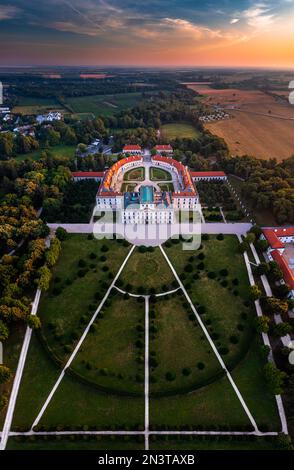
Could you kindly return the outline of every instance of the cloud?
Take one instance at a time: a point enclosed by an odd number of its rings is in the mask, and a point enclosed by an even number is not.
[[[234,18],[230,20],[230,24],[235,24],[239,22],[241,20],[238,18]]]
[[[21,12],[20,8],[10,5],[0,5],[0,20],[5,20],[12,19],[18,16]]]

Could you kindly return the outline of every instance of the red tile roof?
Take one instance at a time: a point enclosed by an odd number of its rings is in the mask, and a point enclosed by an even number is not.
[[[214,171],[198,172],[194,172],[190,171],[191,175],[193,178],[198,177],[224,177],[227,175],[222,171]]]
[[[294,236],[294,227],[290,227],[288,228],[278,228],[274,229],[270,228],[263,229],[263,233],[270,246],[275,249],[284,248],[284,243],[278,238],[290,236]]]
[[[285,283],[289,286],[292,291],[294,288],[294,275],[293,271],[289,266],[286,260],[285,259],[278,250],[271,251],[271,255],[276,263],[278,264],[281,269],[282,270]]]
[[[157,155],[152,157],[153,162],[154,161],[163,162],[173,166],[182,177],[184,187],[183,191],[177,193],[173,193],[174,198],[175,197],[192,196],[192,197],[196,195],[196,191],[192,181],[190,173],[188,167],[186,167],[180,162],[169,157],[165,157],[160,155]]]
[[[123,151],[139,151],[143,150],[141,148],[141,146],[137,145],[125,145],[123,149]]]
[[[99,190],[98,195],[102,194],[102,192],[105,193],[109,191],[112,192],[112,180],[114,175],[118,172],[121,167],[128,163],[142,161],[142,157],[135,155],[137,156],[132,156],[124,158],[118,161],[109,169],[105,173],[105,175],[102,183]]]
[[[84,177],[88,178],[93,177],[101,177],[101,179],[104,175],[104,172],[72,172],[72,176],[75,177]]]

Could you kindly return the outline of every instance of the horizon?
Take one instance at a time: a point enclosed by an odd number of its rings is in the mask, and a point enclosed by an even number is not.
[[[144,6],[137,0],[89,0],[82,4],[77,0],[50,0],[45,4],[36,0],[32,0],[29,5],[22,0],[15,0],[12,6],[7,0],[0,0],[1,43],[5,44],[0,53],[0,67],[84,67],[191,68],[239,68],[294,69],[293,59],[294,41],[292,26],[294,18],[294,0],[269,0],[261,1],[247,0],[219,2],[214,0],[200,2],[193,0],[153,0]]]

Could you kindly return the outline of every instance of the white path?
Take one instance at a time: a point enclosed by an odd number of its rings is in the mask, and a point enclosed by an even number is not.
[[[263,276],[260,276],[265,292],[268,297],[272,297],[273,295],[272,290],[267,277],[266,275],[261,275]],[[251,249],[257,265],[261,263],[259,256],[253,244],[251,242],[250,247]],[[291,342],[291,338],[289,334],[288,334],[283,337],[280,338],[283,345],[283,346],[288,347]],[[283,322],[282,318],[280,314],[275,314],[274,316],[274,320],[276,324],[279,324]]]
[[[282,431],[284,434],[288,434],[288,428],[286,416],[283,404],[281,395],[275,395],[277,405],[280,419],[282,427]],[[244,259],[248,274],[250,285],[255,285],[255,282],[251,266],[247,252],[244,252]],[[268,334],[263,332],[262,333],[262,339],[264,344],[270,348],[270,353],[268,359],[269,361],[274,362],[273,352],[272,349]],[[259,300],[255,300],[255,305],[257,314],[259,317],[263,315]],[[254,257],[257,264],[260,264],[260,260],[253,244],[250,244],[251,250],[253,246],[252,252]],[[242,241],[241,237],[238,237],[240,242]]]
[[[30,343],[32,332],[31,328],[27,327],[21,351],[17,368],[14,380],[9,402],[1,437],[0,450],[4,450],[6,447],[7,441],[11,427],[13,417],[20,384],[22,377],[27,355]],[[38,289],[36,293],[35,298],[33,302],[31,311],[31,315],[36,315],[38,307],[41,294],[41,291]]]
[[[220,212],[223,219],[224,223],[227,223],[227,221],[224,214],[222,207],[219,207]]]
[[[20,436],[68,436],[75,435],[79,436],[88,435],[92,436],[99,435],[108,435],[131,436],[144,435],[146,431],[132,431],[120,430],[116,431],[104,430],[98,431],[42,431],[34,432],[36,431],[20,432],[12,432],[8,435],[11,437]],[[276,436],[279,434],[276,432],[262,432],[256,431],[253,432],[247,431],[194,431],[189,430],[175,431],[171,430],[169,431],[149,431],[149,435],[196,435],[203,436],[207,435],[218,436],[242,436],[246,435],[248,436],[252,435],[260,437],[263,436]]]
[[[145,384],[144,388],[145,402],[145,450],[149,450],[149,296],[146,296],[145,299]]]
[[[91,326],[94,322],[103,306],[116,282],[135,248],[135,246],[133,246],[126,257],[114,279],[111,284],[102,300],[93,316],[85,329],[83,334],[77,344],[56,382],[45,402],[41,409],[32,426],[32,430],[36,425],[37,426],[46,409],[65,374],[66,370],[70,366],[87,335]]]
[[[166,260],[170,267],[174,275],[182,289],[183,292],[203,331],[223,370],[224,370],[241,404],[253,427],[256,432],[258,432],[258,428],[256,423],[239,390],[225,364],[215,345],[208,332],[202,320],[194,306],[183,284],[178,276],[176,271],[173,266],[163,248],[160,246],[161,251]]]

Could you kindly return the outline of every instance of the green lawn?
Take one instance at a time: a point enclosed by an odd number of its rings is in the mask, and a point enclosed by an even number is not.
[[[167,141],[167,142],[177,138],[184,138],[197,139],[199,135],[199,133],[196,128],[192,125],[188,123],[187,123],[177,122],[179,123],[164,124],[161,128],[161,135],[163,139]]]
[[[73,158],[75,154],[76,146],[64,145],[57,145],[46,150],[46,152],[56,157],[63,157],[67,159]],[[33,152],[25,154],[21,154],[16,157],[17,161],[22,161],[26,159],[35,160],[40,160],[42,152],[45,150],[41,148]]]
[[[162,169],[152,167],[150,170],[150,179],[153,181],[168,181],[172,180],[172,177],[170,173]]]
[[[187,391],[192,390],[203,385],[205,381],[218,377],[222,370],[209,344],[189,307],[185,305],[185,297],[178,293],[173,296],[159,300],[151,308],[150,329],[151,327],[150,342],[150,351],[154,352],[158,365],[151,369],[151,377],[157,381],[151,384],[151,393],[159,393],[179,391]],[[167,380],[166,375],[169,372],[175,374],[175,379],[171,381]],[[154,320],[151,316],[155,316]]]
[[[251,318],[254,318],[255,313],[252,305],[249,301],[249,284],[247,270],[242,256],[238,251],[239,240],[234,236],[227,236],[222,240],[217,240],[216,236],[210,236],[208,241],[202,240],[202,248],[195,252],[187,251],[181,251],[181,245],[171,244],[171,247],[166,249],[168,255],[175,266],[178,273],[186,286],[194,304],[202,315],[203,320],[223,357],[228,366],[234,366],[244,355],[248,349],[253,333],[251,325]],[[227,269],[227,276],[221,273],[222,269]]]
[[[142,253],[137,247],[131,256],[120,277],[120,280],[123,284],[123,288],[132,293],[152,293],[153,289],[159,292],[164,292],[171,289],[171,285],[175,280],[173,274],[161,253],[159,248],[151,249],[153,250]]]
[[[250,422],[228,380],[228,379],[225,377],[210,385],[201,388],[191,393],[157,398],[151,397],[150,402],[150,425],[161,426],[168,426],[172,429],[176,429],[180,427],[187,429],[191,426],[201,426],[207,430],[212,429],[216,425],[220,426],[229,425],[237,427],[250,426]]]
[[[94,328],[90,331],[83,344],[72,365],[73,370],[93,383],[113,391],[114,393],[122,391],[126,393],[143,393],[144,369],[144,304],[140,303],[134,298],[124,299],[122,295],[115,291],[116,295],[112,299],[110,305],[100,313],[94,324]],[[136,347],[136,342],[140,339],[141,343],[140,348]]]
[[[136,105],[142,98],[142,94],[135,92],[133,93],[125,93],[110,95],[98,95],[78,97],[71,98],[67,98],[67,105],[72,109],[74,113],[93,113],[96,117],[100,115],[105,116],[109,116],[119,112],[124,109],[130,108]]]
[[[121,192],[133,192],[136,186],[136,184],[134,183],[123,183],[121,187]]]
[[[161,183],[163,184],[159,184],[159,186],[161,190],[161,191],[168,192],[174,192],[174,187],[173,183]]]
[[[178,440],[172,439],[173,438],[158,440],[154,441],[151,436],[150,450],[161,450],[165,451],[174,450],[182,451],[191,450],[238,450],[242,451],[247,450],[277,450],[277,443],[273,440],[270,441],[263,438],[253,438],[252,440],[248,437],[241,441],[235,440],[234,442],[230,437],[218,438],[213,439],[206,436],[202,437],[203,438],[187,436],[185,440],[179,437]]]
[[[69,376],[65,376],[55,394],[42,420],[41,425],[49,427],[64,426],[70,426],[74,429],[80,429],[83,425],[93,426],[98,429],[108,429],[114,426],[121,426],[128,425],[134,428],[143,423],[144,407],[144,398],[127,398],[101,393],[94,388],[80,382]],[[13,422],[13,430],[29,429],[49,394],[60,373],[60,371],[53,362],[50,356],[44,349],[37,337],[33,335],[16,405]]]
[[[145,178],[145,169],[142,167],[138,168],[135,168],[128,171],[124,174],[124,181],[143,181]]]
[[[72,451],[79,450],[91,451],[108,450],[143,450],[144,446],[143,437],[136,438],[129,436],[120,437],[114,436],[111,437],[107,436],[99,436],[89,437],[86,439],[77,436],[64,438],[57,437],[56,439],[51,438],[33,437],[29,438],[15,437],[10,438],[7,446],[7,450],[19,450],[23,451],[28,450],[51,450],[55,451],[62,450]]]
[[[88,240],[86,235],[70,235],[67,240],[63,242],[61,256],[53,271],[53,280],[48,291],[42,295],[39,309],[42,322],[42,333],[48,345],[54,354],[63,361],[68,357],[82,333],[86,325],[96,310],[107,289],[127,254],[129,248],[124,246],[124,243],[113,240]]]
[[[9,337],[3,344],[3,363],[9,367],[13,374],[16,372],[20,352],[25,332],[25,325],[18,323],[10,325],[10,332]],[[9,396],[13,383],[14,374],[11,379],[8,383],[0,385],[0,398],[4,393],[9,399]],[[0,431],[4,423],[7,407],[4,407],[0,412]]]

